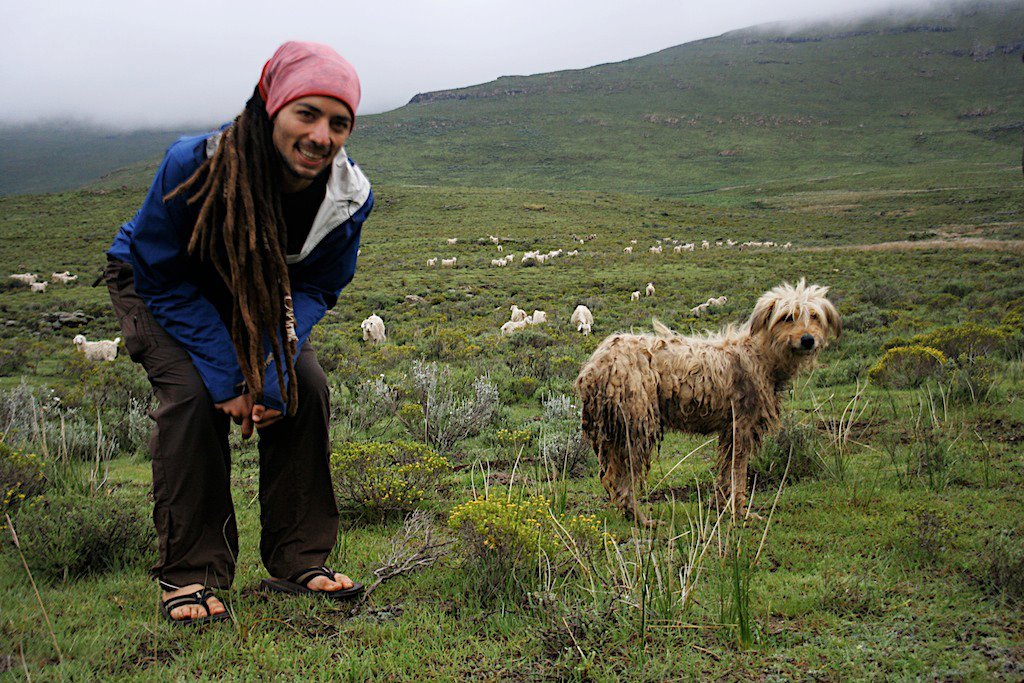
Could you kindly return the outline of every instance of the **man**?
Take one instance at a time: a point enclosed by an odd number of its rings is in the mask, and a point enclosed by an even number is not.
[[[327,381],[307,337],[354,275],[362,225],[374,205],[370,183],[342,149],[351,132],[360,97],[360,83],[353,67],[329,46],[288,41],[267,61],[255,92],[235,121],[214,134],[181,139],[169,148],[140,211],[120,229],[110,249],[104,277],[132,359],[144,366],[158,400],[150,443],[153,460],[154,519],[159,541],[159,557],[151,572],[163,589],[162,612],[173,623],[205,623],[229,616],[212,591],[231,586],[239,543],[230,493],[229,420],[239,424],[244,439],[259,430],[262,559],[271,577],[262,581],[264,589],[340,599],[358,596],[363,586],[323,566],[337,539],[338,515],[329,474]]]

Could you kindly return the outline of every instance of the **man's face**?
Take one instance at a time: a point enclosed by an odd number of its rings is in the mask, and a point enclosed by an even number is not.
[[[286,192],[293,192],[306,188],[318,174],[330,165],[350,135],[352,127],[352,116],[347,106],[334,98],[323,96],[306,96],[290,102],[279,111],[273,121],[273,141],[284,165],[284,188]]]

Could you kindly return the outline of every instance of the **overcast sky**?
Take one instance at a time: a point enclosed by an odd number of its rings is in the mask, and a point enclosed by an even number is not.
[[[204,124],[232,119],[251,93],[263,65],[280,43],[294,38],[331,44],[356,67],[363,86],[362,115],[401,107],[416,93],[488,82],[502,75],[541,73],[624,60],[683,43],[766,22],[796,22],[849,15],[851,5],[861,14],[893,7],[912,9],[924,7],[929,0],[612,0],[367,0],[357,3],[344,0],[83,0],[75,3],[52,0],[4,0],[0,12],[0,122],[30,122],[67,117],[122,127]]]

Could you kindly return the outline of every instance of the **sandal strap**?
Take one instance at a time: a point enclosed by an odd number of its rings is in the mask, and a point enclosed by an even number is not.
[[[324,577],[333,581],[336,573],[324,566],[319,566],[302,570],[294,574],[287,579],[289,582],[306,587],[311,580],[317,577]]]
[[[165,609],[169,612],[177,607],[191,605],[201,605],[206,609],[208,614],[212,614],[209,599],[216,597],[212,589],[208,587],[204,587],[200,590],[171,598],[163,602]]]

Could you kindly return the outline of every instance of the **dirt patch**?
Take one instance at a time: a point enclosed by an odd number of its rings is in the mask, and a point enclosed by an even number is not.
[[[681,502],[698,501],[698,487],[694,485],[679,486],[660,488],[650,493],[648,500],[653,503],[673,500]]]
[[[978,421],[976,428],[983,439],[1000,443],[1016,445],[1024,442],[1024,423],[1002,418],[985,418]]]
[[[911,241],[909,240],[885,242],[872,244],[807,247],[800,248],[799,251],[814,252],[837,251],[912,251],[938,248],[943,249],[1000,251],[1020,254],[1024,254],[1024,240],[1000,240],[980,238],[959,238],[955,239],[935,239]]]

